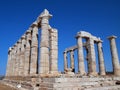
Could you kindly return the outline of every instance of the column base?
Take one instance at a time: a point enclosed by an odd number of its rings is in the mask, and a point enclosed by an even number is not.
[[[88,73],[88,76],[98,76],[98,73],[96,72],[92,72]]]
[[[120,69],[118,69],[114,71],[114,75],[116,76],[120,76]]]

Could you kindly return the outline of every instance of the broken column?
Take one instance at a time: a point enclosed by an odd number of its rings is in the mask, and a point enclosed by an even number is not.
[[[99,65],[100,75],[106,75],[105,70],[104,59],[102,46],[102,41],[100,39],[97,44],[98,46],[98,55]]]
[[[74,51],[72,50],[70,50],[70,56],[71,66],[72,72],[75,72],[74,59]]]
[[[26,45],[25,54],[25,58],[24,71],[24,75],[27,76],[30,74],[30,60],[31,56],[30,58],[31,54],[30,51],[31,53],[31,30],[27,30],[26,35]]]
[[[58,33],[56,29],[51,29],[50,32],[50,73],[53,74],[57,74],[58,72]]]
[[[25,35],[24,34],[21,38],[21,47],[20,60],[20,64],[19,68],[20,72],[20,76],[23,76],[24,74],[24,69],[25,57],[25,52],[26,42],[25,38],[26,39]]]
[[[75,37],[77,38],[78,52],[78,71],[80,75],[85,75],[85,70],[84,63],[84,59],[83,48],[82,37],[80,36]]]
[[[30,75],[36,75],[37,74],[37,70],[38,56],[38,27],[37,22],[34,22],[31,27],[32,27],[33,31],[32,29],[32,36],[31,49],[31,55],[30,68]]]
[[[97,75],[96,68],[96,64],[95,51],[94,44],[94,40],[90,37],[87,42],[88,43],[87,47],[88,49],[88,53],[89,67],[89,72],[88,70],[89,74],[90,75],[96,76]]]
[[[120,76],[120,67],[118,55],[116,44],[115,39],[118,37],[114,36],[112,36],[108,37],[108,38],[110,42],[110,46],[112,58],[113,69],[114,75],[119,76]]]
[[[49,72],[49,20],[52,15],[50,14],[49,13],[46,9],[45,9],[41,15],[40,14],[41,22],[41,35],[40,50],[40,60],[39,73],[42,74],[48,74]]]

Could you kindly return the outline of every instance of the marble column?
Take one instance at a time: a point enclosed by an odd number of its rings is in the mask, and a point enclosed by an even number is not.
[[[102,46],[102,41],[100,39],[97,44],[98,46],[98,55],[99,65],[100,75],[106,75],[105,70],[104,59]]]
[[[20,63],[20,59],[21,47],[21,41],[20,39],[17,43],[17,47],[16,60],[16,71],[15,76],[19,76],[20,74],[20,68],[19,70]]]
[[[37,70],[38,58],[38,27],[37,22],[34,22],[31,27],[33,28],[32,33],[32,38],[31,42],[32,40],[31,45],[31,55],[30,68],[30,75],[36,75],[37,74]]]
[[[11,65],[11,46],[8,51],[8,59],[6,72],[6,76],[10,76],[10,71],[11,73],[10,69]]]
[[[25,58],[24,71],[24,75],[27,76],[30,74],[30,60],[31,52],[30,54],[31,50],[31,30],[27,30],[26,35],[26,45],[25,54]]]
[[[14,63],[13,65],[14,61],[14,47],[12,47],[11,50],[11,64],[10,71],[10,75],[13,76],[14,70],[13,72],[14,67],[13,69]]]
[[[50,32],[50,73],[53,74],[57,74],[58,72],[58,33],[56,29],[51,29]]]
[[[75,71],[74,60],[74,51],[72,49],[70,52],[70,58],[71,64],[71,68],[73,72]]]
[[[14,48],[13,55],[13,64],[12,62],[13,68],[13,76],[15,76],[16,70],[16,44],[12,47]]]
[[[108,37],[108,38],[110,42],[110,46],[112,58],[112,62],[113,66],[114,75],[119,76],[120,76],[120,67],[118,55],[116,44],[115,39],[118,37],[114,36],[112,36]]]
[[[95,51],[94,44],[94,40],[90,37],[87,42],[88,44],[87,49],[88,47],[88,54],[89,66],[89,70],[88,68],[89,72],[88,70],[89,74],[90,75],[96,76],[97,75],[96,68],[96,62]]]
[[[25,47],[26,43],[26,39],[25,41],[26,38],[24,34],[21,38],[21,47],[20,60],[20,64],[19,68],[20,72],[20,76],[23,76],[24,74],[24,69],[25,57],[25,49],[26,45]]]
[[[65,72],[68,68],[68,63],[67,56],[67,52],[65,51],[63,52],[64,56],[64,70]]]
[[[41,20],[41,34],[40,49],[40,60],[39,73],[42,74],[48,74],[49,72],[49,20],[52,15],[50,15],[48,11],[47,12],[46,8],[40,16]]]
[[[84,60],[83,47],[82,37],[81,36],[77,36],[77,40],[78,50],[78,71],[80,75],[85,75],[85,71]]]

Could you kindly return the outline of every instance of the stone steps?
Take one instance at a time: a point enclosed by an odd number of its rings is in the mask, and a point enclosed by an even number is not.
[[[120,90],[120,85],[113,85],[115,86],[110,86],[98,87],[91,88],[85,89],[83,90]]]

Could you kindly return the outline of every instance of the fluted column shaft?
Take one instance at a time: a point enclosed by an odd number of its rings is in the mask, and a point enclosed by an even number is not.
[[[31,55],[30,68],[30,75],[34,75],[37,74],[37,70],[38,56],[38,26],[35,24],[33,24],[32,28],[33,26],[32,37],[31,51]]]
[[[20,60],[20,66],[19,67],[20,71],[20,75],[23,76],[24,74],[24,69],[25,57],[25,45],[26,43],[25,36],[24,34],[21,38],[21,47]]]
[[[30,54],[31,50],[31,30],[28,30],[26,33],[26,44],[25,55],[25,59],[24,72],[25,77],[26,76],[30,74],[30,60],[31,52]]]
[[[47,10],[46,10],[41,14],[40,19],[41,17],[41,35],[40,50],[40,62],[39,73],[41,74],[45,74],[49,73],[49,58],[50,60],[49,55],[49,19],[51,16]]]
[[[88,56],[89,64],[89,68],[88,71],[89,69],[89,74],[92,75],[97,75],[96,68],[96,59],[95,54],[94,41],[92,38],[89,38],[87,44],[88,42],[88,48],[87,46],[88,50]]]
[[[71,49],[70,54],[71,66],[72,71],[76,70],[75,69],[74,62],[74,51],[72,50]]]
[[[100,41],[97,43],[98,47],[98,53],[99,65],[100,75],[105,75],[106,74],[105,71],[104,59],[102,47],[102,41]]]
[[[20,59],[21,47],[21,41],[20,39],[17,43],[17,48],[16,61],[16,74],[14,75],[19,76],[20,74],[20,68],[19,70],[20,64]]]
[[[55,72],[55,75],[58,71],[58,33],[56,29],[51,29],[50,32],[50,73],[54,74]]]
[[[110,42],[110,46],[112,58],[112,62],[113,66],[114,75],[119,76],[120,76],[120,67],[118,55],[117,49],[116,45],[115,38],[118,38],[115,36],[112,36],[108,37],[108,38]]]
[[[64,54],[64,70],[65,72],[68,68],[68,64],[67,57],[67,52],[66,51],[62,54]]]
[[[12,63],[13,67],[13,76],[15,76],[16,70],[16,48],[17,48],[15,43],[14,47],[13,56],[13,65]]]
[[[11,68],[10,66],[11,70],[10,69],[11,73],[10,71],[11,74],[9,75],[13,76],[14,72],[14,48],[12,46],[11,55]]]
[[[82,37],[78,36],[77,38],[78,52],[78,72],[82,75],[86,74],[85,73],[84,60],[83,48]]]
[[[11,73],[10,69],[11,65],[11,48],[10,46],[8,53],[8,59],[6,72],[6,76],[10,76],[10,71]]]

